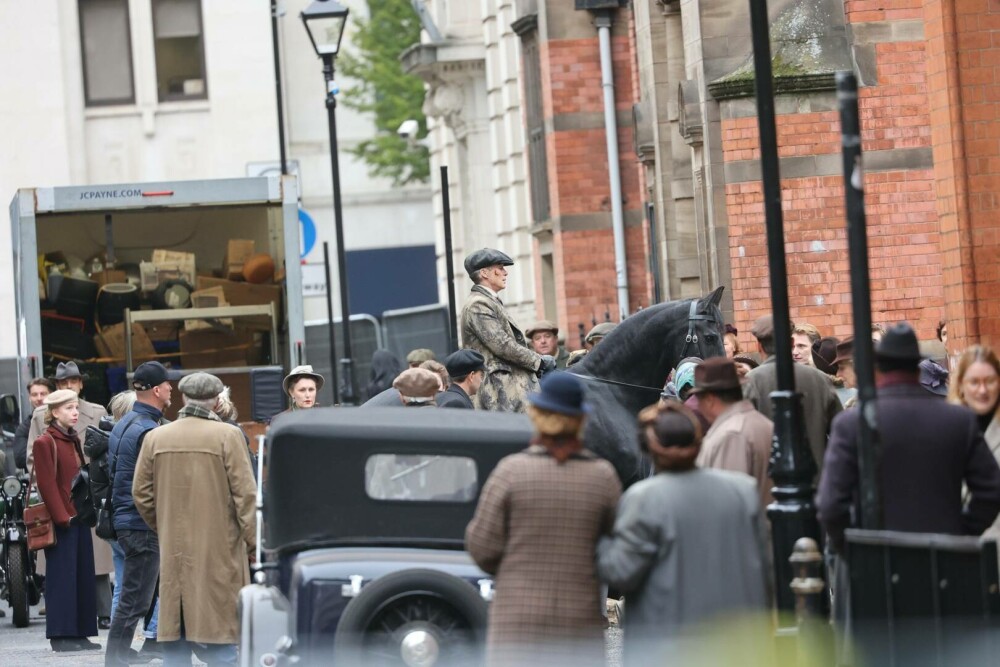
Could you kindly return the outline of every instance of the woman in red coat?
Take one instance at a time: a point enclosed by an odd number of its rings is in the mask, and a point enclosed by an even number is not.
[[[98,650],[101,646],[86,639],[98,634],[92,539],[89,527],[78,523],[70,494],[72,481],[84,460],[74,428],[79,418],[78,395],[70,390],[59,390],[46,397],[45,431],[33,444],[34,472],[41,497],[55,525],[56,544],[44,550],[47,565],[46,588],[46,634],[54,651]]]

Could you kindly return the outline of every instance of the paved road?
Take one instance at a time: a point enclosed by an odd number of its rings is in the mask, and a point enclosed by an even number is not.
[[[0,602],[0,607],[7,612],[7,616],[0,619],[0,666],[5,667],[34,667],[54,665],[69,667],[104,664],[104,651],[98,651],[63,653],[56,653],[52,651],[45,636],[45,618],[38,615],[38,607],[33,607],[29,627],[18,629],[12,625],[10,608]],[[619,628],[613,627],[607,631],[608,667],[621,667],[621,646],[622,634]],[[100,637],[91,639],[105,646],[108,631],[100,631]],[[141,646],[141,640],[134,642],[133,646],[137,651]],[[154,667],[162,664],[159,660],[149,663]],[[195,665],[203,664],[195,661]]]
[[[5,603],[0,603],[0,609],[4,609],[7,614],[5,618],[0,618],[0,664],[4,667],[35,667],[53,665],[61,665],[67,667],[82,665],[104,665],[104,650],[83,652],[57,653],[53,652],[45,635],[45,618],[38,615],[38,607],[32,607],[29,626],[25,628],[14,628],[12,621],[12,613]],[[90,639],[99,643],[104,647],[108,631],[100,631],[100,637]],[[141,641],[136,641],[133,646],[138,650],[141,646]],[[162,663],[158,662],[150,663],[155,666]]]

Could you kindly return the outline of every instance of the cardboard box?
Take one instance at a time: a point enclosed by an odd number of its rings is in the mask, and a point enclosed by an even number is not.
[[[125,271],[119,270],[105,270],[91,275],[91,279],[97,282],[102,286],[114,283],[127,283],[127,276]]]
[[[250,365],[248,360],[254,357],[256,343],[254,335],[249,332],[222,332],[214,330],[182,331],[179,336],[182,367],[186,370],[201,368],[218,368]]]
[[[195,254],[157,249],[152,252],[152,258],[150,262],[140,262],[141,291],[153,291],[164,281],[170,279],[182,279],[194,287],[196,278],[196,263]]]
[[[156,342],[162,342],[166,341],[173,342],[177,341],[180,330],[182,327],[182,323],[177,321],[162,321],[158,322],[148,322],[144,324],[144,328],[150,340]]]
[[[228,306],[222,286],[216,286],[207,289],[194,291],[191,295],[192,308],[212,308]],[[205,330],[216,329],[220,327],[233,328],[233,318],[219,318],[213,321],[199,320],[185,320],[184,325],[185,331]]]
[[[124,322],[102,329],[95,338],[95,345],[102,356],[111,358],[115,364],[124,364],[126,356],[125,331]],[[134,366],[146,361],[155,359],[156,353],[151,341],[142,325],[134,322],[132,326],[132,357]]]
[[[197,289],[202,290],[214,287],[221,287],[230,306],[264,305],[274,303],[278,327],[281,328],[284,316],[284,311],[282,305],[282,285],[260,284],[255,284],[231,281],[219,278],[199,276],[197,280]],[[269,331],[271,326],[270,319],[266,316],[252,317],[234,318],[234,328],[258,331]]]
[[[230,280],[242,280],[243,265],[248,258],[256,253],[254,240],[240,239],[229,240],[223,262],[223,277]]]

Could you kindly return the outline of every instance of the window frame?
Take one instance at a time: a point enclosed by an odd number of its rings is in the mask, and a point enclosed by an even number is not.
[[[82,7],[88,0],[77,0],[77,20],[80,39],[81,67],[83,79],[84,106],[88,108],[129,105],[134,105],[136,101],[136,87],[130,9],[129,0],[119,0],[125,9],[126,37],[128,57],[129,80],[131,92],[131,96],[127,98],[113,98],[98,100],[92,100],[90,96],[90,82],[88,74],[86,43],[86,34],[84,24]]]
[[[193,0],[197,8],[199,35],[201,42],[200,54],[203,88],[203,92],[196,95],[170,95],[160,96],[160,87],[159,74],[157,68],[157,26],[155,6],[158,0],[150,0],[150,10],[152,30],[153,69],[157,99],[159,103],[167,103],[204,100],[208,100],[208,76],[205,49],[206,43],[203,16],[202,0]]]

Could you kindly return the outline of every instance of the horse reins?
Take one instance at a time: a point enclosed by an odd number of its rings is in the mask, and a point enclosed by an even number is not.
[[[698,335],[695,330],[695,325],[697,321],[711,320],[715,319],[711,315],[707,314],[700,314],[697,312],[698,300],[696,299],[691,302],[689,313],[688,330],[685,339],[685,345],[682,349],[679,358],[682,359],[689,346],[693,343],[697,345],[699,341]],[[603,383],[650,391],[654,391],[658,394],[662,393],[663,388],[659,387],[651,387],[643,385],[639,385],[603,378],[581,374],[576,374],[581,378],[595,381]]]

